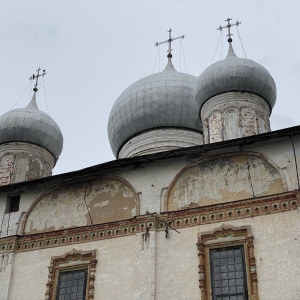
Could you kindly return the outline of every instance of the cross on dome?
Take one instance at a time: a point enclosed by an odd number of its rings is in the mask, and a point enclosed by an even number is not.
[[[36,70],[37,74],[38,75],[33,74],[29,79],[30,80],[36,80],[35,83],[33,90],[35,92],[39,91],[38,90],[38,83],[39,77],[44,77],[46,75],[45,70],[45,69],[43,70],[41,74],[40,73],[41,69],[39,67],[37,71]]]
[[[231,39],[232,33],[230,32],[230,28],[234,26],[238,26],[242,23],[238,21],[235,22],[237,23],[231,23],[229,22],[233,19],[228,17],[228,18],[224,21],[228,23],[228,24],[222,27],[221,25],[216,29],[221,31],[225,28],[229,29],[228,30],[228,42],[231,43],[232,41],[232,37]]]
[[[170,58],[172,58],[172,53],[171,53],[173,49],[171,47],[171,43],[176,40],[179,39],[183,39],[185,36],[184,35],[174,38],[173,39],[171,35],[172,29],[171,29],[167,31],[169,34],[169,39],[165,41],[161,42],[157,42],[153,45],[157,47],[159,46],[159,45],[167,43],[169,44],[168,47],[168,52],[167,50],[168,54],[167,57]]]

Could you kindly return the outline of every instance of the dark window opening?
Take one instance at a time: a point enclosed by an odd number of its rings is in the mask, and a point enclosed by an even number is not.
[[[86,293],[87,273],[87,269],[79,269],[81,270],[64,271],[60,271],[58,280],[56,296],[55,300],[66,300],[70,299],[79,300],[85,300],[86,298]]]
[[[210,250],[210,260],[211,280],[212,300],[248,300],[247,281],[245,264],[244,249],[242,245],[237,247],[219,248]]]
[[[6,212],[8,213],[15,212],[19,211],[20,200],[20,196],[19,194],[17,195],[9,195],[7,199],[7,207]]]

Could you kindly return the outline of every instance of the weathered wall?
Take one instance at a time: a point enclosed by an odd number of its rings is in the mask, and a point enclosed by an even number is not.
[[[275,167],[265,160],[255,155],[232,155],[218,156],[203,160],[184,171],[178,178],[169,191],[167,202],[167,210],[176,210],[196,204],[202,206],[256,197],[281,193],[284,191],[281,175]]]
[[[28,181],[52,175],[52,169],[55,163],[54,157],[45,149],[36,145],[20,142],[11,142],[0,146],[0,185],[6,185],[6,184],[24,181]]]
[[[204,128],[204,143],[211,143],[237,138],[251,136],[271,131],[270,130],[270,122],[269,124],[270,109],[266,101],[256,95],[250,93],[234,92],[228,92],[213,97],[204,104],[201,110],[201,119],[203,120]]]
[[[8,295],[9,289],[12,273],[12,267],[14,255],[14,253],[8,253],[0,255],[0,300],[6,300],[8,299]]]
[[[189,227],[180,229],[180,234],[170,230],[170,236],[167,240],[163,231],[156,233],[150,230],[150,238],[148,246],[143,240],[143,235],[140,234],[72,245],[17,253],[15,257],[12,282],[8,300],[40,300],[44,298],[50,261],[52,256],[62,255],[74,248],[78,250],[97,250],[97,261],[95,284],[95,300],[107,299],[114,300],[124,299],[145,300],[153,299],[158,300],[172,299],[177,300],[187,299],[192,300],[200,300],[198,266],[199,262],[197,244],[199,234],[219,228],[222,223],[214,223],[205,225]],[[259,300],[293,300],[298,299],[300,294],[299,281],[300,277],[299,272],[300,259],[298,251],[300,244],[300,232],[299,211],[293,211],[244,219],[232,220],[224,225],[236,227],[250,225],[254,241],[259,293]],[[36,284],[27,284],[32,281]]]
[[[84,182],[74,183],[60,188],[49,193],[37,201],[26,217],[26,223],[24,233],[29,234],[52,231],[73,227],[109,222],[119,220],[130,219],[139,213],[139,202],[136,194],[132,188],[122,181],[112,178],[105,178]]]
[[[300,289],[299,284],[300,276],[299,272],[300,260],[299,252],[300,242],[300,232],[299,211],[293,211],[274,215],[270,215],[243,220],[243,219],[227,222],[225,224],[237,227],[247,225],[251,225],[251,231],[254,237],[254,252],[256,260],[259,296],[259,300],[291,300],[300,299]],[[170,230],[170,239],[165,239],[164,234],[159,234],[157,242],[157,253],[159,253],[156,263],[158,267],[156,279],[156,300],[172,299],[177,300],[185,299],[194,300],[199,300],[200,296],[198,266],[199,262],[198,251],[196,246],[198,234],[216,229],[221,224],[210,224],[203,226],[186,228],[180,230],[180,234]]]

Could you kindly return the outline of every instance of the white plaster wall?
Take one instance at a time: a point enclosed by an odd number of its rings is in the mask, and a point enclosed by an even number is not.
[[[0,257],[0,300],[7,300],[8,298],[8,294],[12,272],[12,267],[14,255],[14,253],[7,253],[5,254],[1,254]]]
[[[162,211],[162,204],[166,190],[177,173],[189,163],[186,158],[180,158],[175,161],[173,159],[155,162],[146,166],[138,166],[133,169],[121,170],[117,172],[111,174],[123,177],[133,186],[137,193],[139,193],[141,202],[140,205],[140,215],[146,214],[147,211],[151,213],[156,212]]]
[[[67,246],[20,253],[16,254],[10,292],[8,300],[38,300],[44,299],[46,290],[46,284],[48,280],[48,266],[50,265],[51,257],[62,255],[73,249],[85,251],[97,249],[96,258],[98,261],[96,268],[95,285],[95,300],[109,299],[112,300],[125,299],[148,300],[153,299],[154,281],[154,268],[155,238],[150,239],[150,245],[144,245],[143,240],[143,235],[138,234],[130,236]],[[0,298],[0,300],[7,300],[6,298]]]
[[[300,216],[299,211],[292,211],[274,215],[270,215],[234,221],[223,223],[227,225],[238,226],[250,225],[252,233],[254,237],[254,251],[256,259],[258,282],[259,300],[296,300],[300,299],[300,257],[299,253],[300,245]],[[181,229],[179,234],[174,231],[170,231],[170,238],[166,239],[163,232],[159,233],[157,242],[156,281],[156,300],[164,300],[168,299],[177,300],[199,300],[200,296],[198,268],[199,261],[196,243],[199,242],[197,238],[199,233],[213,230],[220,227],[221,223]]]
[[[10,213],[5,213],[6,210],[7,194],[2,194],[0,197],[0,225],[1,223],[0,232],[0,238],[15,235],[20,234],[21,224],[24,214],[29,210],[31,206],[37,198],[43,191],[37,189],[28,193],[21,193],[19,211]]]
[[[97,261],[95,287],[95,300],[107,299],[112,300],[164,300],[168,299],[177,300],[200,300],[200,294],[198,272],[199,257],[196,245],[199,233],[213,230],[219,227],[221,223],[181,229],[179,234],[170,230],[170,238],[166,239],[164,232],[155,233],[151,231],[149,244],[143,242],[143,238],[141,234],[86,243],[21,253],[17,253],[15,257],[11,289],[8,300],[40,300],[44,298],[50,261],[52,256],[62,255],[74,248],[80,250],[90,250],[97,249]],[[231,221],[224,224],[238,226],[250,225],[254,239],[255,253],[257,268],[259,295],[259,300],[294,300],[299,299],[300,291],[300,258],[299,254],[300,240],[300,215],[298,210],[289,212]]]

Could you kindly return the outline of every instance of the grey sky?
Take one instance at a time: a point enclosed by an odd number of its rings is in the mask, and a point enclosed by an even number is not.
[[[1,103],[0,114],[5,113],[13,107],[27,85],[28,79],[38,66],[47,70],[45,81],[46,96],[50,114],[60,127],[64,137],[64,150],[54,170],[54,174],[62,173],[79,169],[114,159],[107,137],[107,122],[112,105],[125,88],[139,79],[152,73],[157,51],[153,43],[167,39],[167,31],[171,26],[174,36],[185,35],[183,46],[188,73],[198,76],[204,69],[210,65],[219,39],[219,32],[215,29],[229,16],[242,22],[239,30],[247,57],[256,61],[268,69],[276,81],[278,93],[277,101],[271,119],[272,130],[298,125],[300,68],[299,16],[300,8],[300,1],[220,1],[165,1],[112,1],[77,1],[73,0],[47,1],[9,1],[0,1],[1,26],[0,31],[1,42],[0,77],[3,86],[0,91]],[[173,62],[176,69],[180,71],[180,41],[173,44]],[[236,30],[233,30],[233,45],[237,56],[244,57]],[[42,85],[38,100],[39,109],[48,112]],[[31,98],[29,88],[14,108],[26,106]],[[167,46],[160,48],[160,71],[165,67]],[[227,51],[226,39],[224,34],[222,52],[224,57]],[[185,72],[184,58],[181,56],[181,71]],[[220,47],[214,61],[221,59]],[[154,72],[158,72],[158,61]]]

